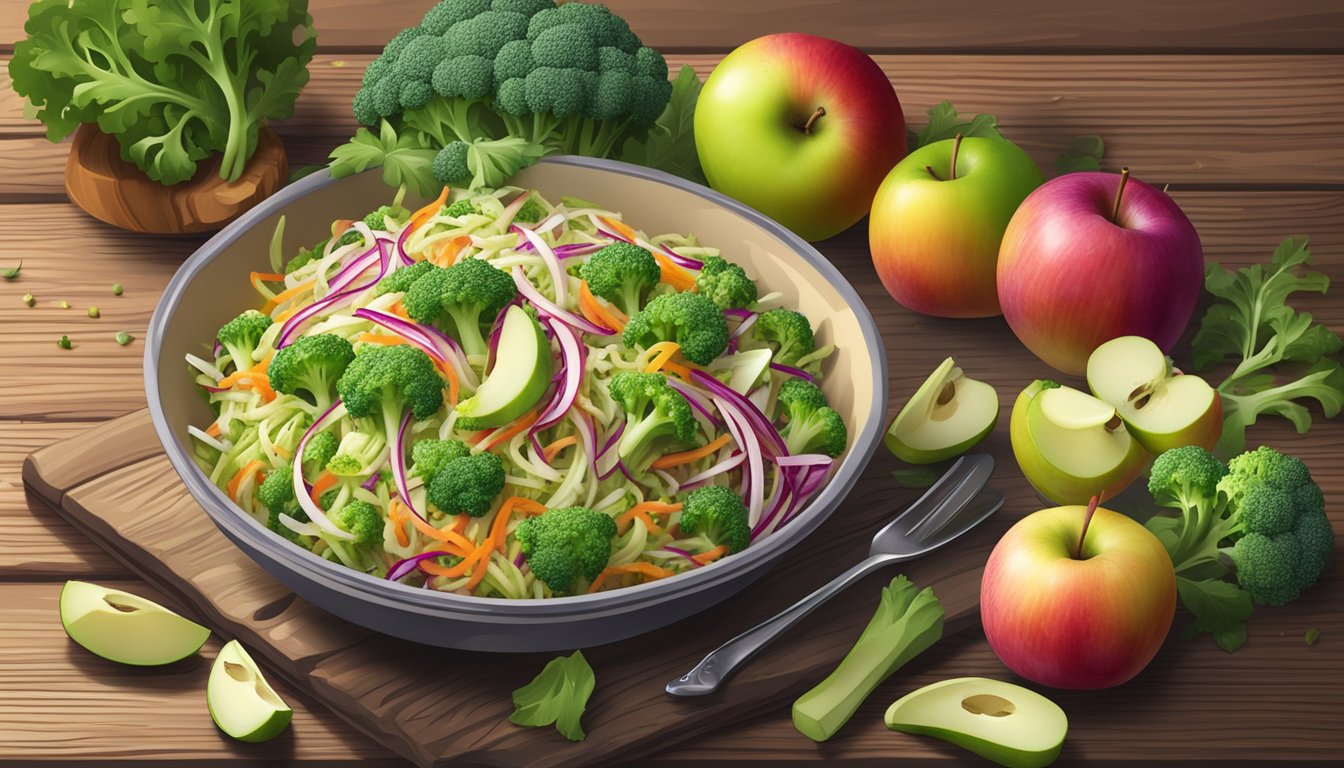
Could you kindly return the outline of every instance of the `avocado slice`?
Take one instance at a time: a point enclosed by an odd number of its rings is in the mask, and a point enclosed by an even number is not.
[[[885,714],[887,728],[907,733],[929,735],[965,748],[989,760],[1010,768],[1041,768],[1054,762],[1059,755],[1068,727],[1066,715],[1057,704],[1035,692],[1017,685],[992,679],[969,677],[945,680],[914,691],[893,703]]]
[[[71,639],[96,655],[120,663],[139,666],[153,666],[169,664],[195,654],[210,636],[208,629],[181,616],[158,604],[136,595],[86,582],[72,580],[65,583],[60,596],[59,609],[63,627]]]
[[[260,742],[269,740],[280,734],[291,722],[293,711],[271,688],[250,656],[237,640],[232,640],[222,647],[214,662],[207,683],[206,697],[208,709],[215,724],[227,735],[244,742]]]

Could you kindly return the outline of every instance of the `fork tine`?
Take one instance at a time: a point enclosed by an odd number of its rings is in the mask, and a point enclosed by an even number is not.
[[[941,546],[957,538],[978,525],[1001,508],[1005,498],[1000,492],[990,489],[979,494],[955,514],[942,521],[937,527],[927,532],[920,540],[921,544],[929,542],[955,521],[959,524],[946,536],[940,538],[934,546]]]
[[[934,490],[941,490],[940,497],[928,506],[928,511],[906,531],[906,536],[912,536],[924,526],[937,520],[936,530],[964,506],[966,501],[980,491],[988,481],[993,472],[994,460],[989,454],[974,454],[961,457],[936,485],[912,506],[911,510],[922,505],[932,494]],[[928,535],[926,531],[916,538],[921,539]]]

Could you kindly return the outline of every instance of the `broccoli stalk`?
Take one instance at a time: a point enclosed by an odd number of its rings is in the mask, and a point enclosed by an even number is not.
[[[268,513],[267,528],[288,540],[308,548],[303,538],[280,522],[280,515],[285,514],[299,522],[308,522],[309,518],[296,499],[292,478],[292,466],[287,464],[271,470],[257,489],[256,499],[267,508]]]
[[[828,406],[824,393],[814,383],[794,378],[786,381],[781,387],[777,398],[779,405],[785,409],[787,420],[781,432],[790,454],[811,453],[815,452],[835,457],[845,450],[847,442],[847,428],[841,416]]]
[[[943,630],[944,609],[929,587],[919,591],[905,576],[896,576],[884,589],[877,610],[853,647],[830,676],[795,701],[792,711],[794,725],[801,733],[818,742],[828,740],[845,724],[868,695],[885,679],[939,639]]]
[[[631,316],[624,330],[623,344],[630,348],[651,346],[661,341],[673,341],[679,345],[681,354],[687,360],[698,365],[709,365],[726,350],[728,341],[727,323],[722,313],[712,300],[697,293],[673,293],[656,296],[643,309]]]
[[[287,346],[277,351],[267,370],[271,386],[277,391],[295,395],[305,391],[310,395],[319,413],[324,413],[331,405],[337,381],[355,356],[352,346],[348,340],[332,334],[319,334],[301,337]]]
[[[253,367],[257,362],[256,351],[262,337],[274,322],[270,317],[255,310],[247,310],[222,326],[217,333],[217,339],[228,353],[236,371],[242,371]]]
[[[397,445],[397,435],[403,415],[408,410],[416,419],[425,419],[437,412],[443,405],[443,382],[433,362],[423,351],[408,345],[395,346],[377,346],[361,351],[349,365],[337,383],[337,390],[349,414],[356,419],[368,417],[380,418],[388,446]],[[401,461],[403,457],[395,456],[393,461]]]
[[[741,497],[727,486],[709,485],[694,490],[685,497],[679,523],[682,534],[689,536],[703,536],[717,546],[725,544],[732,555],[749,547],[751,537],[748,510]]]
[[[339,446],[339,440],[332,432],[319,432],[311,437],[303,453],[303,466],[304,476],[311,482],[317,478],[336,454]]]
[[[581,274],[593,294],[614,303],[629,317],[641,309],[643,292],[656,286],[660,280],[661,270],[656,260],[648,250],[630,243],[616,242],[605,247],[593,254],[581,268]]]
[[[484,356],[487,351],[482,325],[493,321],[500,310],[517,296],[516,286],[508,274],[480,259],[465,259],[445,269],[431,269],[411,284],[403,300],[408,314],[418,322],[436,325],[455,336],[468,356]]]
[[[618,532],[615,523],[609,516],[584,507],[553,508],[538,516],[525,519],[520,523],[515,532],[528,566],[534,575],[548,585],[555,594],[581,594],[606,566],[611,555],[612,539]]]
[[[1317,581],[1333,550],[1333,532],[1324,511],[1324,497],[1303,462],[1264,446],[1238,456],[1225,466],[1201,447],[1189,446],[1162,452],[1153,465],[1149,488],[1157,504],[1179,510],[1175,517],[1159,515],[1147,523],[1172,558],[1182,601],[1196,618],[1190,634],[1209,632],[1223,650],[1234,651],[1246,641],[1245,621],[1251,616],[1253,602],[1279,606],[1297,599],[1302,591]]]
[[[630,471],[639,473],[645,471],[655,458],[671,449],[679,448],[690,442],[695,432],[696,424],[690,405],[684,396],[671,387],[662,375],[653,373],[622,372],[613,377],[608,384],[610,394],[626,413],[626,424],[617,446],[618,457]]]

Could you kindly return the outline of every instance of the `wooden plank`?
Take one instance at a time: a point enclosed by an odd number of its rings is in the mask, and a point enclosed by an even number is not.
[[[991,50],[1267,50],[1339,49],[1344,20],[1338,6],[1316,0],[1229,4],[1213,0],[1172,3],[1154,0],[1104,4],[1070,2],[1066,0],[1029,0],[1011,5],[981,0],[958,6],[954,15],[938,4],[902,4],[898,8],[882,0],[855,0],[827,5],[823,13],[808,3],[777,4],[765,12],[759,4],[689,0],[674,5],[653,0],[609,0],[605,3],[626,19],[647,45],[670,50],[725,50],[764,33],[804,30],[868,48],[963,52]],[[380,6],[375,14],[360,0],[309,0],[322,48],[377,49],[404,27],[416,24],[435,0],[417,0]],[[0,41],[19,40],[28,0],[0,0]]]
[[[405,763],[358,734],[282,679],[271,679],[279,694],[295,710],[291,728],[272,742],[243,745],[218,732],[207,711],[204,696],[210,665],[222,642],[216,634],[195,658],[161,668],[134,668],[103,660],[80,648],[65,636],[56,611],[61,584],[0,584],[0,604],[4,604],[6,620],[0,623],[0,675],[5,696],[0,697],[0,742],[5,762],[59,761],[84,765],[94,761],[144,764],[240,760],[277,763],[297,758],[332,765],[400,766]],[[140,582],[101,582],[180,609],[180,603]]]
[[[909,123],[923,125],[927,108],[947,98],[966,113],[985,112],[999,116],[1004,132],[1019,142],[1051,176],[1055,159],[1073,136],[1095,134],[1107,141],[1107,167],[1129,165],[1139,177],[1161,184],[1344,184],[1344,84],[1344,56],[975,56],[881,55],[876,58],[899,93]],[[370,56],[326,55],[314,59],[311,80],[297,106],[295,117],[275,125],[286,141],[292,167],[325,163],[329,149],[349,137],[356,127],[348,105]],[[22,116],[22,99],[0,83],[0,136],[14,137],[0,149],[0,195],[63,195],[63,172],[67,148],[40,140],[41,125]],[[705,77],[720,58],[716,55],[671,56],[672,67],[690,63]]]
[[[9,581],[22,578],[47,579],[125,577],[127,571],[85,535],[73,529],[34,494],[26,492],[21,477],[21,467],[27,455],[53,442],[67,439],[86,432],[95,425],[90,422],[57,422],[53,423],[0,421],[0,541],[6,542],[0,549],[0,576]]]

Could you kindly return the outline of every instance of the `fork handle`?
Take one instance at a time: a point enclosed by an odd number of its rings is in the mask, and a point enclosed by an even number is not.
[[[668,683],[665,692],[674,697],[704,696],[716,692],[731,675],[777,638],[831,598],[865,576],[882,567],[906,559],[897,555],[873,555],[849,569],[782,612],[735,637],[709,653],[700,663],[685,675]]]

